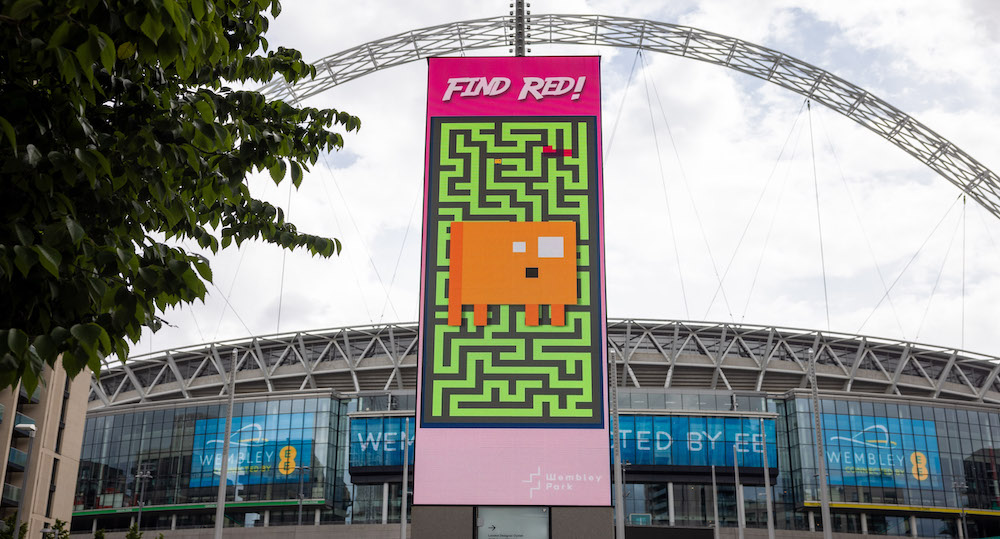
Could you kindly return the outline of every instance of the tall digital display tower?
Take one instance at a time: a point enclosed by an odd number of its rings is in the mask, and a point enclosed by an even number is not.
[[[414,497],[416,505],[610,506],[611,485],[607,397],[606,322],[601,156],[600,73],[598,57],[486,57],[429,59],[419,365]]]

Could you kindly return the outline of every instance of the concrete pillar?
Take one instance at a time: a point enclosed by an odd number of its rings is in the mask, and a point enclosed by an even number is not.
[[[266,510],[264,511],[263,522],[263,526],[265,527],[269,527],[269,522],[270,510]]]
[[[917,528],[916,515],[910,515],[909,518],[911,531],[910,535],[915,538],[918,537],[918,532]]]
[[[177,517],[176,513],[172,513],[174,514],[171,514],[171,520],[170,529],[172,530],[176,530],[176,525]]]
[[[668,511],[669,525],[674,527],[675,523],[675,509],[674,490],[674,486],[673,482],[667,482],[668,496]]]
[[[955,521],[957,530],[957,534],[959,539],[965,539],[964,526],[960,515]]]
[[[314,524],[315,526],[319,526],[321,521],[321,511],[320,507],[315,509],[314,518]]]
[[[808,518],[809,528],[810,532],[815,532],[816,530],[815,516],[815,512],[809,510],[808,514]]]
[[[92,534],[96,534],[98,528],[97,527],[97,519],[96,516],[92,522]]]
[[[861,531],[862,535],[868,535],[869,533],[868,528],[867,513],[861,513],[860,515],[861,527]]]

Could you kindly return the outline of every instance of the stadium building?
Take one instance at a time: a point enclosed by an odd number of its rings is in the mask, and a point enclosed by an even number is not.
[[[612,319],[608,326],[607,355],[616,367],[619,413],[626,516],[630,531],[710,536],[717,521],[722,535],[735,537],[741,519],[751,535],[767,527],[765,482],[771,483],[775,533],[788,537],[822,529],[809,368],[815,366],[833,531],[838,534],[926,537],[986,537],[1000,534],[1000,488],[996,450],[1000,442],[1000,358],[914,343],[853,335],[762,326]],[[91,386],[72,524],[74,532],[123,530],[141,518],[142,529],[206,538],[212,533],[231,371],[236,373],[228,481],[225,526],[251,528],[301,525],[329,536],[399,536],[404,441],[413,430],[418,327],[414,324],[355,327],[253,338],[171,350],[107,369]],[[469,508],[467,525],[470,535],[492,508]],[[561,537],[557,508],[551,508],[551,537]],[[409,471],[421,465],[410,444]],[[740,496],[746,511],[737,511]]]

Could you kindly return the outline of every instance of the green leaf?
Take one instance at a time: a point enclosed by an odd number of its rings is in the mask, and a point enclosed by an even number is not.
[[[15,1],[8,14],[10,18],[17,20],[21,20],[27,17],[36,9],[42,5],[41,0],[18,0]]]
[[[280,183],[283,178],[284,178],[286,170],[286,165],[284,161],[279,159],[269,168],[269,172],[272,179],[276,184]]]
[[[61,263],[61,256],[59,252],[52,248],[44,245],[37,245],[33,248],[40,256],[39,260],[44,269],[57,278],[59,278],[59,267]]]
[[[85,230],[81,227],[79,223],[69,216],[67,216],[65,220],[68,231],[74,244],[79,244],[85,235]]]
[[[27,277],[32,266],[38,262],[38,257],[34,250],[28,247],[20,245],[14,245],[15,257],[15,264],[22,274],[22,276]]]
[[[155,45],[163,33],[165,29],[159,18],[154,17],[153,14],[149,13],[145,17],[143,22],[140,27],[141,30]]]
[[[300,186],[303,176],[302,170],[298,162],[294,161],[291,161],[291,177],[294,185],[297,189]]]
[[[68,20],[60,24],[52,34],[49,41],[48,46],[49,49],[55,49],[62,46],[69,37],[71,31],[74,27],[73,23]]]
[[[137,48],[135,43],[126,41],[120,44],[117,49],[117,58],[121,60],[125,60],[131,58],[136,54]]]
[[[27,350],[29,341],[26,333],[19,329],[11,329],[7,335],[7,346],[11,353],[18,357],[23,356]]]
[[[181,38],[187,38],[188,26],[183,10],[177,4],[176,0],[163,0],[163,5],[166,10],[173,21],[175,26],[179,33]]]
[[[99,33],[97,38],[100,51],[100,56],[101,64],[109,73],[113,71],[116,58],[116,49],[112,39],[107,34]]]
[[[92,323],[78,324],[71,327],[70,332],[80,343],[88,353],[94,353],[98,344],[98,341],[102,339],[102,334],[107,337],[104,329],[99,325]]]
[[[53,361],[58,354],[58,350],[55,341],[48,335],[43,334],[36,337],[34,340],[32,345],[39,357],[47,361]]]
[[[193,15],[196,20],[201,21],[205,17],[206,11],[205,0],[191,0],[191,3],[190,3]]]
[[[210,123],[214,122],[215,118],[215,111],[211,102],[206,99],[200,99],[195,103],[195,107],[201,117],[205,122]]]
[[[22,245],[31,246],[34,242],[34,234],[23,222],[19,221],[14,223],[15,231],[19,241]]]
[[[0,116],[0,130],[5,137],[9,140],[15,156],[17,156],[17,152],[16,135],[15,131],[12,125],[4,118]]]
[[[202,278],[206,281],[211,282],[212,280],[212,272],[209,263],[203,260],[194,262],[194,266],[197,271]]]

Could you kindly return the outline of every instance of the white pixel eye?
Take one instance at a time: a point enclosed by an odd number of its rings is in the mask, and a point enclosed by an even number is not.
[[[538,258],[562,258],[564,255],[564,239],[561,237],[538,237]]]
[[[512,252],[517,253],[522,253],[526,252],[526,242],[520,241],[513,241],[512,244]]]

